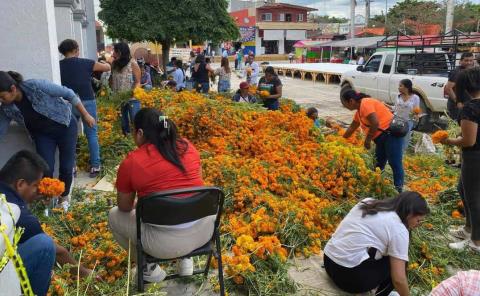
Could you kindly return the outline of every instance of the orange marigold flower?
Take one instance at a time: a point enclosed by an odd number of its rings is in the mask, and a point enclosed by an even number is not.
[[[463,218],[463,216],[458,210],[454,210],[451,215],[453,218],[458,219],[459,219]]]
[[[50,178],[46,177],[41,180],[39,185],[38,188],[39,193],[44,196],[49,198],[59,196],[65,191],[65,183],[59,180],[54,178]]]
[[[437,144],[444,140],[448,138],[448,132],[444,130],[438,130],[440,131],[436,131],[433,135],[432,133],[432,140],[434,144]]]

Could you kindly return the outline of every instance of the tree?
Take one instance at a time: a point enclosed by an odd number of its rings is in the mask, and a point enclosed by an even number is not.
[[[312,21],[316,23],[345,23],[349,21],[348,19],[344,18],[340,18],[329,16],[327,15],[323,16],[312,14],[309,15],[309,16]]]
[[[171,45],[176,41],[199,40],[209,40],[215,43],[222,41],[238,39],[239,31],[233,20],[227,12],[228,5],[226,0],[150,0],[100,0],[101,11],[99,13],[99,18],[105,22],[107,33],[110,37],[136,42],[144,41],[157,42],[162,45],[162,56],[164,71],[168,60],[168,56]]]

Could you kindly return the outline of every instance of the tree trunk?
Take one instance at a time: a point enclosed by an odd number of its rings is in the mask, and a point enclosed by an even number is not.
[[[163,41],[161,42],[162,48],[162,68],[164,72],[165,75],[166,73],[166,65],[168,64],[169,60],[170,42],[163,42]]]

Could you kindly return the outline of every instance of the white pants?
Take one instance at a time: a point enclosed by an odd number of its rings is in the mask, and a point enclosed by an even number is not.
[[[156,258],[165,259],[174,258],[183,256],[204,245],[211,239],[214,228],[214,223],[216,216],[212,215],[198,220],[192,225],[186,228],[177,228],[173,227],[144,224],[141,227],[143,249],[148,254]],[[128,251],[128,242],[130,238],[131,258],[136,262],[136,219],[135,210],[128,212],[122,212],[117,207],[113,207],[109,213],[109,225],[113,235],[117,242]]]

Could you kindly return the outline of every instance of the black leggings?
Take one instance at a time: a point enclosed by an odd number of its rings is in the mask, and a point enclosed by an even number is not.
[[[465,212],[467,221],[466,225],[471,227],[471,240],[480,240],[480,183],[478,179],[478,174],[480,167],[480,151],[464,151],[462,154],[462,159],[461,178],[463,193],[462,199],[464,203]]]
[[[390,274],[390,264],[388,255],[379,260],[374,260],[376,249],[371,248],[369,252],[370,258],[364,261],[358,266],[351,268],[347,268],[340,265],[331,260],[328,256],[324,255],[324,263],[327,274],[339,288],[349,293],[364,293],[377,288],[375,296],[388,296],[393,290],[393,286]]]

